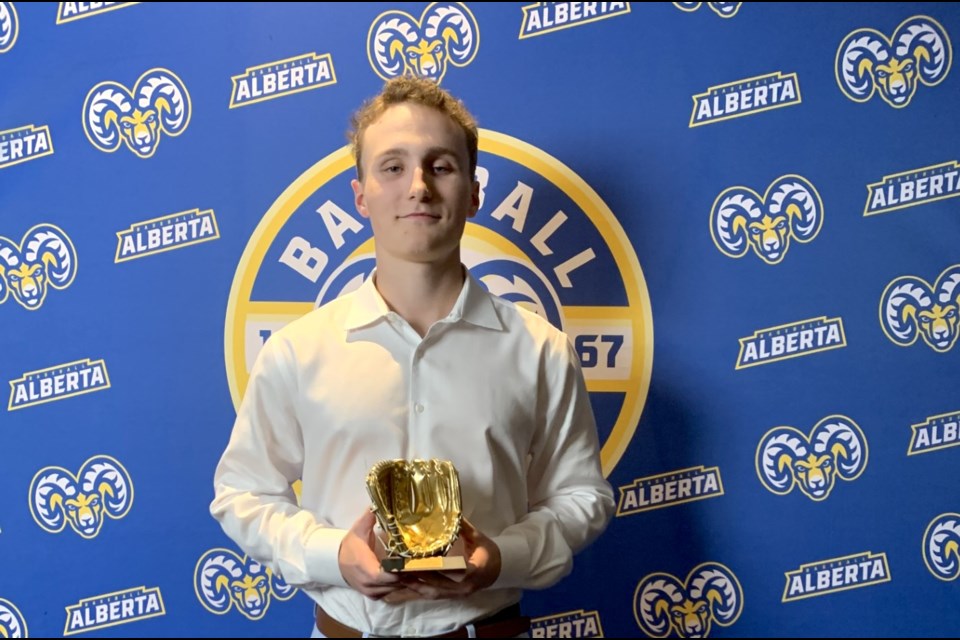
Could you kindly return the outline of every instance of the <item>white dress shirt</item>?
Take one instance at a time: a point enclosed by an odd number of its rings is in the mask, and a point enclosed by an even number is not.
[[[570,572],[573,554],[601,534],[614,509],[613,492],[601,472],[597,432],[579,362],[566,335],[540,317],[489,293],[469,274],[450,314],[432,326],[423,338],[385,304],[370,278],[358,289],[311,312],[271,335],[257,358],[230,440],[215,473],[215,497],[210,509],[228,534],[247,554],[279,573],[288,584],[302,588],[336,620],[362,631],[390,636],[440,634],[518,602],[523,588],[548,588]],[[388,604],[365,597],[347,586],[338,567],[339,546],[347,531],[370,504],[364,477],[377,461],[397,458],[450,459],[460,474],[463,516],[498,545],[503,563],[497,583],[464,599]],[[302,477],[301,506],[289,485]]]

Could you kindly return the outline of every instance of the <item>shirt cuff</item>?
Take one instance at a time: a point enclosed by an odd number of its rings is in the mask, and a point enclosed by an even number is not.
[[[346,530],[318,527],[314,533],[308,538],[305,551],[305,555],[308,575],[317,583],[326,586],[349,587],[342,575],[339,565],[339,550],[342,542],[348,533]]]
[[[529,548],[525,536],[514,534],[508,534],[492,538],[500,550],[501,562],[500,573],[497,580],[488,588],[492,589],[507,588],[520,588],[527,578],[529,563]]]

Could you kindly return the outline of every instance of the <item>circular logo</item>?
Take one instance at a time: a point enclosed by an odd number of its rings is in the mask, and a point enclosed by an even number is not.
[[[591,187],[560,161],[521,140],[487,130],[480,130],[478,178],[481,185],[481,204],[477,215],[466,226],[461,253],[462,261],[489,291],[539,314],[568,334],[580,358],[602,442],[601,458],[604,474],[608,476],[619,462],[637,427],[647,394],[652,370],[653,332],[650,300],[641,268],[628,239],[612,212]],[[231,288],[225,322],[225,365],[234,407],[238,407],[259,349],[272,332],[324,303],[358,287],[371,272],[375,263],[371,229],[354,211],[350,181],[354,176],[354,163],[348,147],[342,147],[307,170],[280,195],[255,229],[241,258]]]
[[[27,624],[22,614],[12,602],[0,597],[0,635],[5,638],[28,638],[28,633]]]

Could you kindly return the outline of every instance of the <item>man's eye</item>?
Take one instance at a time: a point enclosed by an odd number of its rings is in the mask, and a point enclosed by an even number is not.
[[[387,173],[398,173],[401,171],[401,167],[398,165],[389,165],[385,167],[384,167],[383,171]]]
[[[434,173],[448,173],[452,171],[451,167],[444,165],[434,165],[433,169]]]

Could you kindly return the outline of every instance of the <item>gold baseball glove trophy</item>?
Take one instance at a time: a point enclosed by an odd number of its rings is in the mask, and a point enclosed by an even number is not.
[[[461,519],[461,500],[458,473],[451,462],[434,459],[428,460],[411,460],[398,459],[382,461],[373,466],[366,478],[367,489],[372,502],[372,509],[385,535],[383,542],[388,555],[380,561],[384,571],[450,570],[464,570],[466,566],[463,556],[446,556],[459,534]]]

